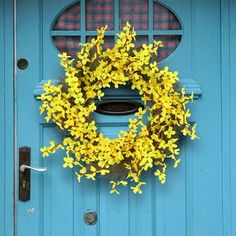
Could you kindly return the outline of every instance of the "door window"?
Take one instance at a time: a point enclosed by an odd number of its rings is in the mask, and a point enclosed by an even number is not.
[[[137,30],[136,45],[139,46],[145,43],[150,43],[154,40],[162,40],[164,47],[159,49],[159,61],[163,60],[172,54],[179,44],[183,33],[180,21],[174,13],[165,6],[155,1],[141,0],[130,0],[132,1],[121,0],[117,1],[113,0],[88,0],[78,2],[64,9],[54,20],[51,33],[54,44],[60,52],[66,52],[73,57],[80,49],[80,42],[84,43],[91,40],[91,38],[96,36],[96,30],[106,25],[108,26],[105,38],[104,48],[112,47],[114,43],[116,35],[128,21]]]

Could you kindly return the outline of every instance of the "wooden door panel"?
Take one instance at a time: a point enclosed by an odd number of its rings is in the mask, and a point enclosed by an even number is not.
[[[34,96],[41,92],[40,81],[51,79],[55,79],[62,74],[58,61],[57,52],[51,41],[50,28],[53,20],[58,13],[73,1],[28,1],[18,0],[17,5],[17,56],[27,58],[30,67],[23,71],[17,70],[17,120],[18,146],[30,146],[32,151],[32,165],[49,167],[45,174],[31,173],[31,201],[24,203],[18,201],[17,212],[17,230],[19,236],[29,236],[79,235],[88,236],[99,235],[104,236],[133,235],[163,235],[167,236],[178,235],[193,235],[220,236],[222,231],[222,187],[221,182],[222,174],[221,149],[221,99],[220,52],[219,29],[220,9],[219,2],[214,2],[215,8],[211,10],[212,1],[189,1],[185,0],[177,1],[168,0],[162,2],[171,8],[180,17],[184,30],[183,39],[176,52],[163,63],[169,65],[172,71],[178,69],[182,81],[191,81],[186,85],[189,90],[201,91],[198,84],[200,84],[204,95],[190,106],[193,114],[192,121],[198,122],[198,133],[201,139],[195,142],[187,140],[182,140],[181,147],[181,165],[176,169],[168,168],[167,175],[167,183],[163,185],[150,173],[145,176],[147,184],[143,189],[143,195],[135,195],[129,190],[121,189],[121,195],[109,195],[110,186],[105,178],[95,182],[87,180],[77,183],[76,177],[70,169],[63,169],[63,152],[59,152],[52,157],[43,159],[39,150],[43,145],[47,145],[51,139],[59,141],[63,134],[52,124],[46,124],[40,116],[38,108],[40,103]],[[96,115],[96,119],[102,133],[110,137],[116,136],[120,129],[125,129],[127,122],[127,118],[115,118]],[[98,215],[98,223],[92,226],[86,225],[83,218],[86,211],[96,211]]]

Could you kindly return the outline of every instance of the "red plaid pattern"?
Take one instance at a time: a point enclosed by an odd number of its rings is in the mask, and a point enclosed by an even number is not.
[[[125,25],[127,21],[136,29],[134,30],[148,30],[148,1],[146,0],[128,0],[130,1],[124,0],[120,0],[120,30]]]
[[[106,25],[108,25],[108,30],[113,30],[114,28],[114,4],[113,0],[87,0],[86,3],[86,30],[87,30],[91,31],[96,30]]]
[[[154,3],[153,6],[154,7],[153,12],[153,22],[154,30],[176,30],[181,29],[181,27],[180,23],[175,15],[167,8],[162,5],[158,4],[159,3]]]
[[[64,10],[58,17],[53,27],[53,30],[80,30],[80,3],[77,3]]]
[[[104,49],[111,48],[114,44],[114,37],[112,36],[105,36],[104,38],[104,42],[103,47]],[[93,39],[91,38],[95,38],[92,36],[87,36],[86,39],[87,42],[89,42]]]
[[[163,45],[163,47],[160,47],[158,51],[158,60],[161,61],[167,57],[174,52],[174,51],[177,47],[180,42],[181,38],[181,36],[177,35],[163,35],[161,36],[154,36],[154,40],[158,41],[162,41]]]
[[[91,31],[95,30],[103,26],[108,25],[108,30],[114,30],[114,1],[118,1],[118,0],[86,0],[86,30]],[[137,30],[149,30],[148,13],[148,0],[119,0],[119,12],[120,21],[119,24],[121,30],[128,20],[132,26]],[[162,5],[155,2],[153,4],[153,26],[154,30],[176,30],[181,29],[180,23],[176,16],[169,9]],[[63,11],[58,17],[53,27],[53,30],[81,30],[80,12],[81,10],[80,3],[76,3]],[[80,36],[53,36],[54,45],[59,49],[60,52],[66,52],[73,57],[80,49]],[[154,36],[155,40],[163,41],[164,47],[159,49],[159,53],[158,57],[160,61],[169,56],[176,48],[181,40],[181,36],[175,35],[168,36]],[[114,44],[114,36],[106,36],[104,39],[104,48],[112,47]],[[138,35],[135,42],[136,46],[140,46],[144,43],[148,43],[148,36],[146,35],[142,36]],[[91,40],[92,36],[86,36],[87,41]]]
[[[134,43],[137,47],[143,46],[141,45],[143,44],[148,44],[148,36],[143,35],[139,36],[141,35],[137,36],[136,35],[136,39]]]
[[[80,37],[76,36],[53,36],[53,40],[55,45],[61,53],[63,52],[67,52],[68,55],[73,56],[80,50]]]

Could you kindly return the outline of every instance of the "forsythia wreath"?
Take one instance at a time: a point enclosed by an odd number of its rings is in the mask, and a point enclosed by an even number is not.
[[[103,50],[105,27],[98,30],[97,37],[86,43],[73,59],[65,53],[59,54],[61,59],[60,63],[66,73],[63,82],[54,85],[49,80],[43,87],[44,91],[39,98],[42,102],[40,109],[41,113],[46,112],[45,118],[47,122],[51,120],[62,130],[66,131],[66,135],[61,143],[50,142],[50,146],[41,148],[44,157],[56,152],[57,149],[65,149],[64,167],[74,168],[79,182],[82,176],[93,180],[99,175],[109,175],[116,169],[125,170],[125,174],[122,178],[118,176],[109,179],[112,186],[111,192],[119,193],[116,187],[120,185],[127,186],[131,180],[134,184],[129,184],[134,193],[142,193],[141,186],[146,183],[141,181],[142,173],[154,168],[154,175],[158,177],[161,183],[165,182],[166,177],[165,173],[167,165],[166,159],[173,159],[174,168],[181,162],[176,157],[179,153],[178,140],[181,134],[188,136],[192,139],[196,138],[196,126],[188,123],[187,119],[190,115],[190,111],[185,106],[194,96],[186,96],[184,89],[177,89],[178,77],[177,72],[171,72],[167,67],[159,69],[157,63],[153,58],[157,55],[161,42],[155,42],[148,45],[144,44],[138,49],[134,43],[136,33],[128,22],[121,33],[117,34],[118,38],[113,47]],[[101,99],[104,95],[103,88],[112,86],[117,87],[130,83],[132,89],[137,89],[145,106],[135,113],[135,118],[129,118],[129,131],[121,131],[117,138],[111,139],[98,132],[92,114],[96,109],[95,99]],[[146,114],[148,122],[142,121]]]

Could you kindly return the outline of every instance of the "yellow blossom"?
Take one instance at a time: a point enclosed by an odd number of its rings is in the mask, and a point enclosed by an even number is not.
[[[63,167],[66,168],[66,167],[73,168],[73,160],[74,162],[73,158],[69,157],[66,157],[63,159],[64,161]]]
[[[166,138],[170,138],[177,133],[176,132],[176,131],[173,130],[173,127],[169,127],[167,131],[164,132],[164,134],[168,137]]]

